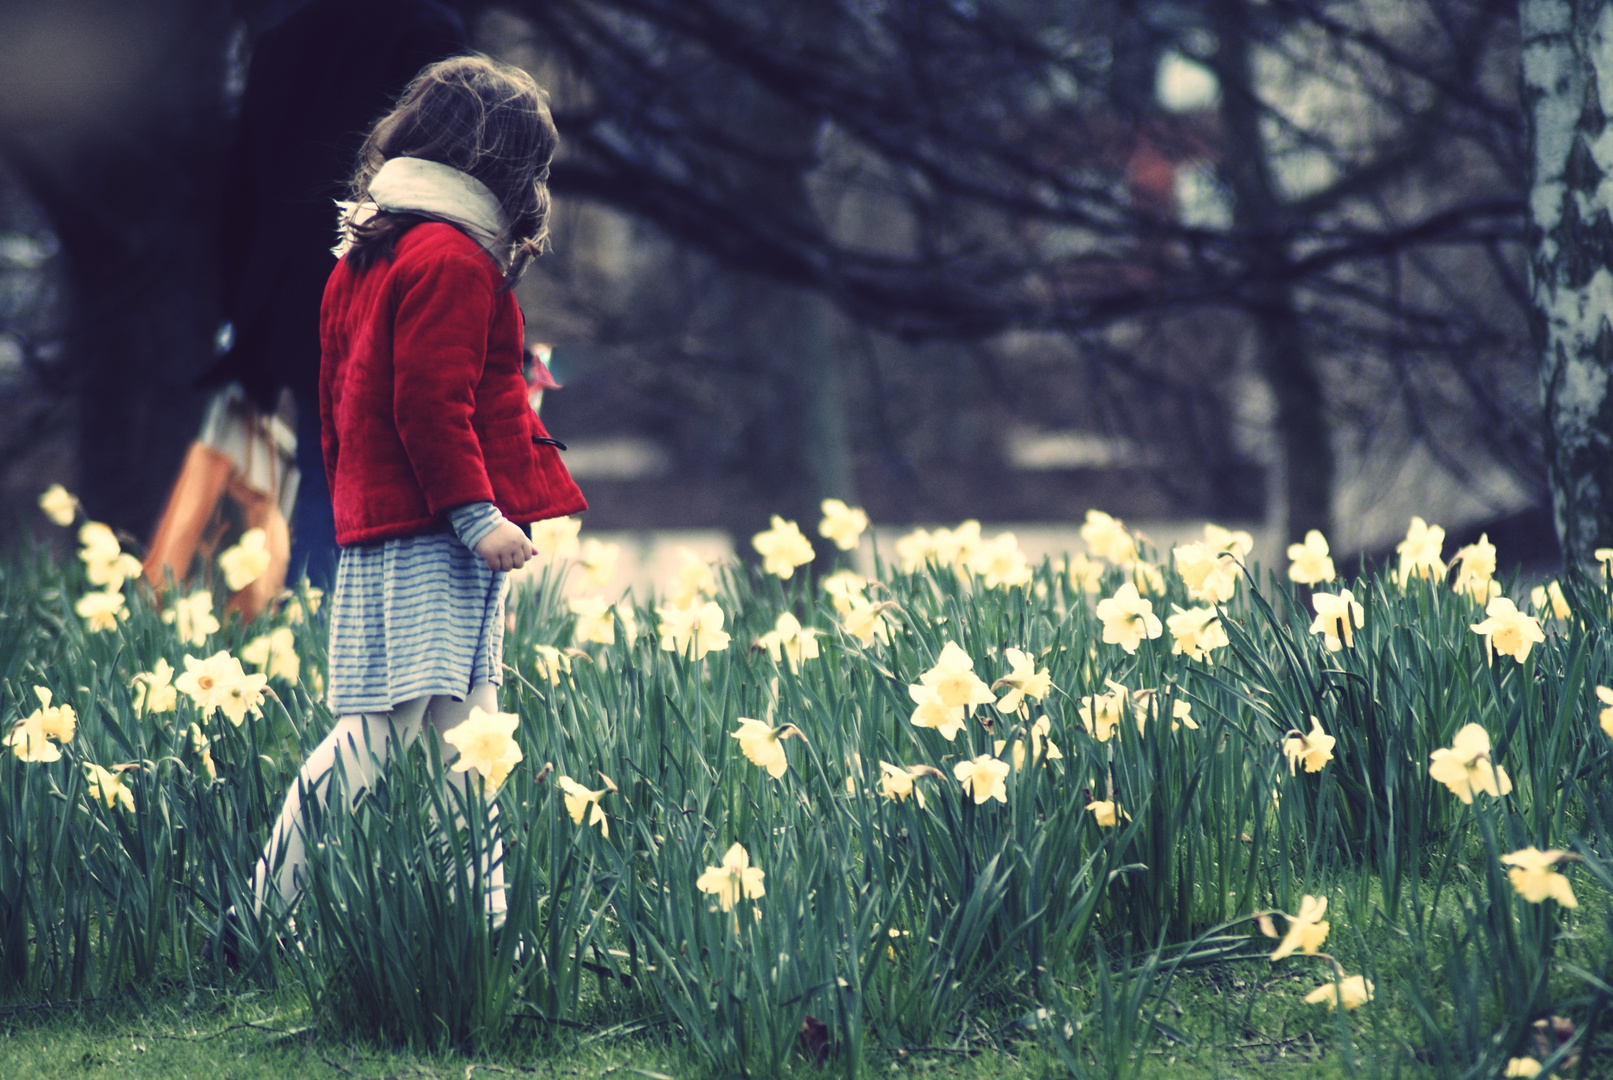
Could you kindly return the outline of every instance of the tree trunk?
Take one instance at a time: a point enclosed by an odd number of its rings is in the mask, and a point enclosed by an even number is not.
[[[1613,228],[1605,186],[1613,159],[1606,147],[1613,81],[1613,5],[1606,0],[1520,0],[1522,89],[1531,174],[1530,197],[1532,323],[1540,354],[1548,481],[1552,494],[1557,531],[1566,565],[1594,569],[1596,549],[1613,546],[1613,397],[1608,390],[1613,367]]]
[[[1260,130],[1261,109],[1249,55],[1248,14],[1243,3],[1224,2],[1213,5],[1219,47],[1211,65],[1220,82],[1223,139],[1220,171],[1234,199],[1234,228],[1240,239],[1251,283],[1242,296],[1243,305],[1255,322],[1258,365],[1275,397],[1286,506],[1285,533],[1290,540],[1300,540],[1309,529],[1329,532],[1335,468],[1323,390],[1290,282],[1288,214],[1272,173],[1266,142]]]

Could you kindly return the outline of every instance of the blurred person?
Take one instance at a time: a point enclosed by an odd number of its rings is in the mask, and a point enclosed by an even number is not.
[[[253,6],[254,21],[264,26],[254,45],[242,100],[238,133],[227,164],[222,258],[223,316],[230,327],[228,350],[201,380],[206,387],[238,381],[261,411],[275,411],[282,388],[289,389],[296,404],[300,484],[291,523],[290,582],[306,575],[312,584],[328,590],[335,577],[337,547],[329,492],[320,450],[318,399],[320,297],[336,261],[329,248],[335,205],[350,176],[365,132],[426,64],[467,51],[465,30],[456,12],[432,0],[272,0]]]
[[[328,703],[338,722],[301,768],[255,873],[259,907],[274,892],[289,907],[306,884],[303,801],[324,798],[329,776],[340,764],[351,797],[373,782],[394,746],[407,746],[427,728],[450,744],[456,726],[497,712],[507,575],[536,554],[524,526],[587,508],[527,396],[521,315],[511,289],[544,243],[548,213],[547,169],[559,141],[543,91],[525,71],[480,57],[458,57],[425,68],[364,142],[345,215],[339,257],[321,307],[320,417],[340,558],[331,604]],[[496,832],[483,873],[494,923],[503,922],[502,870]],[[441,759],[452,762],[459,752],[445,744]]]

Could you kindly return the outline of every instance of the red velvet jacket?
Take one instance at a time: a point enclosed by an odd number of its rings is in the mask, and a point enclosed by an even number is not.
[[[523,322],[513,294],[499,291],[503,278],[492,258],[467,236],[447,224],[427,223],[411,228],[398,242],[394,258],[358,272],[342,258],[328,280],[322,304],[320,399],[324,461],[333,497],[337,543],[351,546],[440,528],[445,510],[470,502],[491,500],[509,520],[522,524],[585,510],[586,502],[552,446],[537,442],[549,436],[529,405],[522,371]]]

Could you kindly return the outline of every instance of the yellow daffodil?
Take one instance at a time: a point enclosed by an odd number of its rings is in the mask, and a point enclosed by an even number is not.
[[[1568,853],[1557,849],[1542,851],[1531,846],[1502,856],[1499,861],[1509,867],[1508,876],[1516,892],[1530,903],[1538,904],[1549,898],[1566,908],[1577,908],[1577,901],[1567,877],[1555,871],[1556,866],[1565,861]]]
[[[939,566],[957,568],[966,566],[982,548],[981,527],[978,521],[971,519],[960,523],[954,530],[938,529],[931,535],[930,556]]]
[[[778,515],[772,515],[770,529],[755,535],[752,539],[753,548],[763,556],[763,567],[766,572],[783,579],[792,577],[796,567],[811,563],[815,556],[811,543],[804,536],[795,522],[787,521]]]
[[[1154,564],[1144,561],[1139,561],[1124,565],[1123,569],[1133,585],[1141,592],[1162,596],[1166,593],[1166,588],[1163,570]]]
[[[716,575],[711,564],[687,547],[681,547],[677,551],[679,566],[662,590],[662,596],[671,606],[685,608],[694,604],[697,599],[714,595],[717,589]]]
[[[926,805],[922,790],[915,785],[918,779],[927,777],[940,778],[943,774],[938,770],[926,765],[920,765],[904,767],[881,761],[880,765],[882,774],[880,784],[881,794],[890,800],[900,802],[911,796],[915,799],[920,809]]]
[[[617,620],[621,627],[624,642],[630,645],[635,642],[638,636],[639,625],[635,605],[631,599],[625,599],[618,602],[613,609]]]
[[[582,583],[585,588],[600,589],[607,587],[616,575],[620,552],[620,545],[611,543],[604,543],[591,537],[582,542],[578,559],[582,573]]]
[[[608,602],[601,596],[571,597],[568,601],[569,610],[576,620],[573,630],[573,640],[578,645],[593,643],[612,646],[615,640],[615,620]]]
[[[518,715],[487,711],[473,705],[466,720],[442,734],[443,740],[456,748],[458,754],[451,768],[458,773],[474,769],[483,777],[489,796],[501,786],[514,768],[523,758],[522,750],[513,736],[519,724]]]
[[[749,855],[741,844],[735,842],[725,854],[719,866],[708,866],[697,879],[696,886],[701,892],[715,896],[723,912],[731,911],[739,899],[756,899],[765,895],[764,872],[750,865]]]
[[[1289,732],[1282,745],[1282,751],[1289,761],[1291,776],[1296,772],[1298,765],[1303,763],[1306,772],[1319,772],[1332,758],[1336,739],[1323,731],[1319,719],[1311,716],[1311,731],[1307,734],[1294,730]]]
[[[669,606],[658,607],[656,611],[661,620],[658,630],[661,649],[698,661],[712,651],[726,651],[730,642],[730,635],[723,630],[724,614],[713,600],[702,604],[681,608]]]
[[[1613,548],[1597,548],[1593,553],[1593,557],[1600,567],[1602,571],[1604,579],[1613,576]]]
[[[530,527],[530,536],[539,558],[550,563],[576,557],[579,549],[578,538],[582,522],[570,516],[536,521]]]
[[[1500,593],[1500,584],[1493,579],[1497,563],[1496,547],[1488,541],[1486,533],[1476,543],[1462,547],[1454,554],[1451,563],[1459,567],[1453,586],[1454,591],[1481,603]]]
[[[1089,558],[1084,554],[1077,553],[1071,556],[1066,564],[1065,571],[1072,585],[1079,588],[1089,595],[1095,595],[1101,590],[1101,580],[1106,568],[1102,562]]]
[[[315,586],[305,585],[301,596],[295,593],[284,593],[285,602],[282,612],[289,626],[301,626],[307,617],[318,613],[323,599],[323,590]]]
[[[1253,551],[1254,542],[1251,534],[1243,530],[1229,530],[1212,523],[1206,523],[1204,527],[1205,545],[1212,553],[1227,553],[1239,560],[1246,559]]]
[[[177,707],[177,689],[172,684],[174,670],[165,658],[159,658],[150,672],[136,674],[129,685],[133,691],[132,704],[137,715],[173,712]]]
[[[1562,620],[1567,620],[1572,616],[1572,611],[1559,582],[1554,580],[1545,586],[1536,586],[1530,591],[1531,603],[1536,612]]]
[[[992,687],[1007,686],[1009,690],[996,704],[997,709],[1004,713],[1015,713],[1027,708],[1024,703],[1027,697],[1038,702],[1053,689],[1050,675],[1045,671],[1037,671],[1033,657],[1021,650],[1010,647],[1004,650],[1004,656],[1011,668],[1010,672],[998,680]]]
[[[608,837],[608,824],[607,817],[601,806],[601,800],[607,794],[616,791],[614,784],[601,774],[607,782],[607,786],[596,791],[588,789],[568,776],[558,777],[557,784],[563,795],[564,805],[574,824],[581,824],[587,813],[589,826],[598,825],[602,837]]]
[[[920,528],[896,540],[895,548],[903,573],[914,573],[921,570],[930,557],[932,548],[932,536],[927,530]]]
[[[787,770],[788,764],[782,743],[785,739],[802,734],[794,725],[787,724],[775,729],[763,721],[740,717],[736,719],[740,726],[738,731],[732,733],[731,737],[739,741],[741,751],[751,763],[766,770],[775,779],[781,778]]]
[[[78,556],[86,568],[86,578],[90,584],[105,588],[109,593],[121,590],[125,580],[138,576],[143,571],[139,560],[123,552],[113,530],[101,522],[88,522],[79,530],[79,538],[82,546]]]
[[[1222,621],[1221,612],[1215,607],[1183,609],[1174,605],[1175,613],[1167,617],[1166,624],[1173,638],[1172,654],[1185,654],[1195,661],[1213,662],[1212,651],[1229,645],[1229,639]]]
[[[77,498],[69,493],[61,484],[51,484],[38,499],[38,504],[41,510],[52,523],[63,527],[70,526],[75,519],[78,503]]]
[[[889,644],[889,628],[882,612],[896,605],[889,602],[875,604],[864,598],[859,597],[851,601],[850,610],[845,613],[842,624],[847,632],[858,639],[863,645],[869,646],[877,642]]]
[[[1292,954],[1296,949],[1307,955],[1315,955],[1327,937],[1330,923],[1322,918],[1326,911],[1328,900],[1324,897],[1305,895],[1302,900],[1298,916],[1285,916],[1289,921],[1288,931],[1269,958],[1274,962]]]
[[[1062,752],[1050,738],[1051,720],[1043,714],[1029,729],[1029,739],[1031,746],[1030,756],[1033,764],[1039,762],[1045,766],[1049,760],[1063,760]],[[1014,769],[1018,770],[1024,766],[1026,754],[1025,739],[1014,738],[1011,754]],[[997,738],[994,742],[994,753],[1000,758],[1007,745],[1007,740]]]
[[[197,647],[205,645],[207,638],[220,629],[220,623],[213,613],[213,596],[208,590],[197,590],[188,597],[177,599],[173,607],[163,613],[163,622],[174,625],[180,641],[185,644]]]
[[[1290,580],[1296,583],[1313,585],[1330,582],[1337,576],[1327,540],[1320,531],[1314,529],[1307,532],[1304,542],[1289,545],[1286,552],[1291,564],[1288,572]]]
[[[296,650],[294,632],[288,627],[280,627],[265,635],[260,636],[241,649],[241,659],[257,667],[269,678],[282,679],[291,684],[296,684],[300,676],[300,660]]]
[[[965,725],[966,708],[962,705],[954,706],[946,704],[936,686],[917,684],[908,686],[910,695],[916,706],[910,718],[912,725],[935,729],[949,741],[954,741]]]
[[[989,755],[980,755],[970,761],[961,761],[954,766],[954,774],[967,794],[972,794],[976,805],[980,805],[989,799],[994,798],[1003,803],[1007,803],[1007,790],[1004,782],[1010,771],[1010,765]]]
[[[1125,529],[1122,522],[1099,510],[1089,510],[1079,533],[1092,555],[1118,565],[1128,564],[1136,561],[1137,553],[1134,538]]]
[[[1429,775],[1435,780],[1444,784],[1465,804],[1471,804],[1474,793],[1482,791],[1498,798],[1510,792],[1513,787],[1505,769],[1492,761],[1490,739],[1485,729],[1477,723],[1468,723],[1455,734],[1452,747],[1437,749],[1431,753]]]
[[[1198,730],[1200,726],[1191,716],[1191,702],[1177,698],[1173,703],[1172,710],[1173,721],[1172,730],[1176,730],[1181,726],[1185,726],[1191,730]]]
[[[222,711],[237,728],[242,724],[248,711],[259,713],[267,678],[263,674],[247,675],[238,659],[221,650],[203,661],[187,654],[184,659],[186,671],[175,679],[174,686],[191,698],[205,720],[216,710]]]
[[[823,518],[819,526],[820,535],[834,542],[840,550],[849,551],[857,547],[861,534],[869,527],[868,515],[861,508],[850,508],[840,499],[824,499],[821,504]]]
[[[1204,544],[1196,542],[1175,548],[1173,552],[1176,571],[1186,585],[1189,598],[1210,603],[1225,603],[1233,596],[1240,571],[1237,561],[1229,554],[1216,553],[1208,549]]]
[[[1163,633],[1163,627],[1158,617],[1154,615],[1152,602],[1141,597],[1135,584],[1128,582],[1119,587],[1113,596],[1099,602],[1096,607],[1096,614],[1103,624],[1102,640],[1109,644],[1118,644],[1128,653],[1134,654],[1143,638],[1156,639]]]
[[[1448,570],[1441,556],[1446,531],[1440,526],[1430,526],[1420,517],[1412,517],[1405,539],[1396,546],[1399,557],[1399,566],[1394,578],[1403,589],[1414,576],[1435,580],[1443,579]]]
[[[237,543],[220,554],[217,561],[225,576],[226,586],[231,592],[240,591],[256,580],[268,569],[271,557],[267,547],[267,537],[263,528],[251,528],[244,532]]]
[[[968,569],[980,576],[986,588],[1006,588],[1023,587],[1031,583],[1033,576],[1028,560],[1019,548],[1015,534],[1005,531],[989,541],[981,544],[968,560]]]
[[[34,686],[34,692],[41,704],[39,709],[17,722],[4,741],[4,745],[11,747],[15,757],[27,762],[43,763],[58,760],[61,755],[57,744],[64,744],[72,741],[76,735],[77,713],[70,704],[52,705],[53,693],[48,687]]]
[[[956,643],[949,641],[944,644],[934,666],[920,676],[920,684],[935,689],[941,703],[948,707],[963,707],[966,716],[978,705],[995,703],[996,699],[990,688],[974,672],[972,659]]]
[[[121,803],[126,811],[133,813],[135,809],[134,799],[132,793],[122,780],[118,772],[108,770],[98,765],[86,762],[84,766],[87,776],[87,791],[91,797],[100,800],[108,810]]]
[[[1325,647],[1330,651],[1339,651],[1345,647],[1353,647],[1353,629],[1364,627],[1364,609],[1347,588],[1338,594],[1314,593],[1311,599],[1317,614],[1309,632],[1322,634]]]
[[[1086,809],[1093,814],[1095,823],[1100,827],[1109,828],[1117,826],[1121,820],[1130,817],[1124,813],[1116,802],[1112,800],[1099,800],[1088,803]]]
[[[1100,742],[1106,742],[1112,737],[1129,704],[1129,692],[1111,681],[1109,685],[1114,688],[1109,693],[1091,695],[1080,700],[1078,712],[1087,731]]]
[[[556,646],[538,644],[534,646],[535,666],[539,676],[548,680],[551,686],[559,686],[563,674],[569,674],[571,670],[570,658]]]
[[[1613,688],[1598,685],[1595,689],[1596,696],[1603,706],[1599,713],[1599,723],[1601,728],[1609,738],[1613,738]]]
[[[124,596],[119,591],[93,591],[83,594],[75,604],[75,612],[85,620],[86,629],[91,632],[101,632],[115,629],[121,619],[128,619]]]
[[[191,744],[193,749],[198,755],[202,766],[209,778],[209,782],[216,782],[218,778],[217,766],[211,754],[210,749],[211,742],[206,737],[197,723],[191,723],[189,731]]]
[[[1330,1011],[1335,1010],[1340,1003],[1348,1012],[1373,999],[1373,984],[1361,975],[1344,977],[1337,983],[1329,982],[1310,992],[1303,1000],[1312,1004],[1325,1003]]]
[[[824,592],[828,594],[837,613],[844,616],[850,613],[858,600],[866,600],[865,593],[869,583],[865,578],[851,570],[841,570],[824,578],[821,584]]]
[[[776,664],[782,659],[786,660],[791,671],[799,672],[802,661],[816,658],[821,654],[816,638],[817,630],[802,626],[792,613],[784,612],[777,618],[774,630],[765,633],[757,640]]]
[[[1524,663],[1535,643],[1544,642],[1545,636],[1538,620],[1517,610],[1512,600],[1503,596],[1491,600],[1485,608],[1487,618],[1480,623],[1471,626],[1471,631],[1485,636],[1488,649],[1510,656],[1519,663]]]
[[[1509,1078],[1531,1078],[1536,1076],[1541,1072],[1542,1066],[1539,1061],[1531,1057],[1514,1057],[1509,1059],[1502,1076]]]

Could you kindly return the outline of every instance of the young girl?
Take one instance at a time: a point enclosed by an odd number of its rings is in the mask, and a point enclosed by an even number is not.
[[[473,706],[497,712],[507,574],[535,554],[524,525],[587,508],[528,401],[522,372],[523,322],[511,288],[545,241],[548,206],[546,179],[558,138],[543,92],[525,72],[479,57],[459,57],[427,66],[367,136],[341,224],[340,259],[326,286],[321,315],[320,409],[324,456],[341,552],[331,609],[329,705],[340,720],[300,770],[256,871],[259,908],[273,891],[288,906],[306,884],[302,800],[325,798],[330,773],[340,763],[350,797],[370,786],[394,744],[407,747],[426,725],[438,736],[466,720]],[[498,850],[484,869],[495,923],[505,910]],[[457,752],[443,743],[444,762]]]

